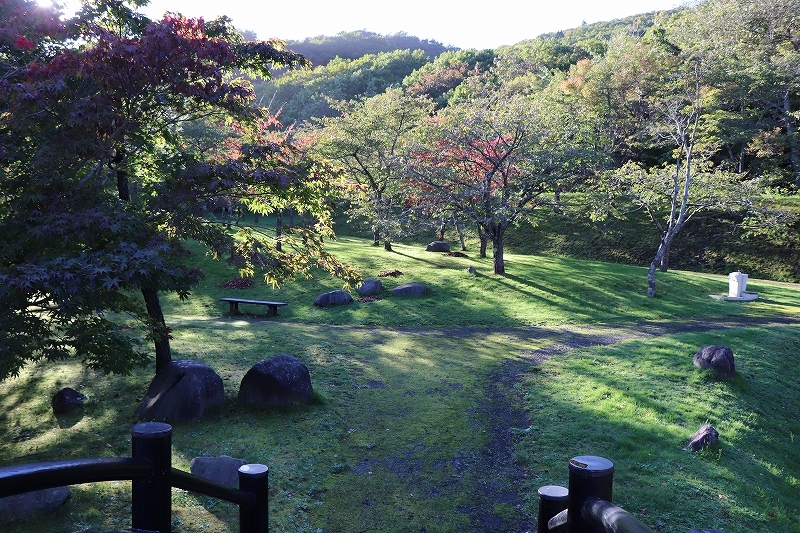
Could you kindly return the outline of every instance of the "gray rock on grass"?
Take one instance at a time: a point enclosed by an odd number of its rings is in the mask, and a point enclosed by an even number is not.
[[[443,241],[433,241],[427,245],[426,250],[430,252],[450,252],[450,243]]]
[[[688,444],[688,447],[694,451],[699,451],[705,448],[717,446],[719,439],[719,434],[714,427],[706,424],[704,425],[697,431]]]
[[[424,284],[417,282],[412,282],[397,286],[391,290],[393,296],[408,297],[415,297],[424,295],[428,291]]]
[[[38,514],[55,512],[63,505],[70,496],[70,489],[66,486],[58,487],[25,493],[0,499],[0,524],[7,524],[28,519]]]
[[[63,387],[56,392],[52,398],[51,403],[54,414],[58,415],[65,414],[83,405],[86,399],[85,395],[69,387]]]
[[[224,388],[222,379],[211,367],[200,362],[189,360],[174,360],[169,363],[153,378],[144,397],[136,410],[137,417],[144,421],[179,422],[193,420],[199,420],[208,409],[222,403],[224,399]]]
[[[239,459],[228,456],[220,456],[218,457],[197,457],[192,459],[190,463],[190,471],[192,474],[217,483],[231,487],[238,488],[239,484],[238,468],[248,463],[242,459]]]
[[[335,290],[317,296],[314,301],[314,305],[321,307],[326,307],[349,304],[354,301],[351,295],[347,292],[343,290]]]
[[[383,289],[383,285],[381,281],[376,279],[367,279],[362,282],[362,285],[356,291],[362,296],[372,296],[380,293]]]
[[[263,360],[255,365],[246,373],[241,382],[238,399],[245,403],[269,406],[291,405],[308,402],[313,392],[309,370],[303,363],[293,356],[286,354],[281,354],[270,359]]]
[[[709,369],[714,371],[716,375],[723,379],[729,378],[735,375],[735,364],[734,355],[732,349],[726,346],[711,345],[704,347],[695,354],[693,358],[693,364],[702,369]]]

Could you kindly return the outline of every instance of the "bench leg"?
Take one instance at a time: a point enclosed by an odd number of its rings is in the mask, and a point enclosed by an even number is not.
[[[267,316],[277,316],[277,306],[271,306],[273,305],[269,306],[268,305],[268,309]]]
[[[238,302],[229,302],[230,306],[230,314],[238,314]]]

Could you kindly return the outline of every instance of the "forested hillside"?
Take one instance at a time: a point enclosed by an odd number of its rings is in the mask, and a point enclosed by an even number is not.
[[[363,96],[369,97],[381,93],[387,88],[401,83],[404,78],[430,61],[430,57],[421,50],[395,50],[395,51],[370,54],[351,60],[335,58],[326,65],[310,69],[289,71],[278,77],[254,83],[256,92],[262,105],[268,106],[273,113],[279,113],[279,117],[283,124],[289,125],[331,115],[332,111],[328,99],[347,100]]]
[[[287,41],[286,48],[303,55],[310,63],[311,70],[291,72],[279,69],[271,80],[254,81],[261,104],[268,103],[273,111],[281,109],[281,118],[285,125],[330,115],[332,111],[325,99],[349,100],[363,96],[373,96],[391,86],[403,84],[418,95],[428,95],[437,100],[465,79],[468,70],[487,70],[495,59],[496,50],[460,50],[445,46],[438,42],[419,38],[402,33],[387,35],[362,30],[340,33],[334,36],[317,36],[298,41]],[[566,70],[580,59],[604,53],[609,39],[617,32],[641,34],[654,24],[660,13],[648,13],[613,21],[597,23],[533,38],[511,47],[503,47],[500,51],[524,54],[529,60],[537,62],[542,68]]]
[[[498,50],[462,50],[446,47],[440,43],[403,34],[382,35],[363,30],[286,42],[287,49],[302,54],[310,63],[310,70],[292,71],[278,70],[272,79],[254,81],[259,100],[275,112],[279,110],[283,124],[292,124],[332,115],[333,111],[327,102],[327,98],[345,101],[364,96],[373,96],[389,87],[404,84],[414,95],[426,95],[439,100],[463,81],[469,71],[486,71],[492,65]],[[604,53],[610,36],[619,32],[640,34],[653,25],[660,14],[649,13],[618,20],[587,25],[553,34],[546,34],[510,47],[502,47],[499,52],[523,55],[540,68],[566,70],[580,59]]]
[[[287,48],[303,55],[314,67],[325,66],[336,57],[347,60],[357,59],[366,55],[374,55],[385,52],[392,52],[398,50],[423,50],[426,55],[433,58],[450,48],[438,42],[420,38],[402,33],[384,35],[362,30],[361,31],[341,32],[334,36],[319,36],[307,38],[301,41],[289,40],[286,44]]]
[[[275,72],[273,79],[253,81],[260,102],[276,113],[280,110],[280,118],[284,124],[301,123],[312,119],[330,115],[332,111],[326,99],[348,100],[361,96],[374,96],[389,87],[399,84],[408,75],[449,49],[440,43],[403,34],[382,35],[364,30],[349,32],[342,32],[334,36],[319,36],[298,41],[287,41],[286,48],[299,53],[310,62],[309,69],[296,71],[280,70]]]

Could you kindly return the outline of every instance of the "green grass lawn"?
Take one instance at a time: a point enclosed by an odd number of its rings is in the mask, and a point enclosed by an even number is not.
[[[364,278],[376,278],[382,272],[395,269],[403,272],[402,276],[381,278],[386,290],[380,301],[321,310],[311,304],[319,293],[342,288],[340,281],[320,272],[311,280],[288,283],[276,290],[263,283],[254,283],[250,289],[221,289],[218,284],[239,274],[223,262],[214,264],[204,261],[201,250],[195,251],[195,258],[205,267],[208,277],[188,301],[166,298],[165,311],[172,315],[215,316],[228,312],[228,304],[217,301],[223,296],[286,301],[289,305],[279,310],[282,320],[305,323],[347,325],[379,325],[387,327],[484,327],[497,328],[590,323],[628,324],[640,321],[705,319],[738,316],[800,316],[797,286],[750,280],[747,289],[759,293],[759,299],[744,305],[711,299],[707,295],[728,293],[728,277],[686,272],[658,272],[657,298],[646,298],[646,269],[615,264],[536,256],[507,254],[506,276],[493,276],[491,258],[479,258],[475,252],[465,259],[426,251],[421,246],[393,244],[394,252],[386,252],[364,240],[345,238],[329,243],[330,250],[358,268]],[[428,288],[428,295],[410,305],[407,299],[392,298],[388,292],[392,288],[411,281],[424,282]],[[242,312],[263,313],[267,310],[242,306]],[[467,274],[469,265],[477,269],[478,275]]]
[[[615,500],[642,521],[659,531],[686,531],[691,527],[737,531],[799,531],[800,502],[800,420],[798,416],[800,328],[794,327],[767,327],[719,332],[696,333],[625,342],[609,347],[587,349],[567,357],[553,358],[526,379],[526,401],[532,424],[519,447],[535,477],[530,489],[547,484],[567,484],[566,460],[575,455],[601,455],[615,462]],[[729,381],[721,381],[691,365],[696,348],[710,344],[725,344],[735,348],[737,376]],[[696,454],[685,448],[695,431],[708,422],[720,432],[720,446]]]
[[[258,282],[250,289],[222,289],[219,284],[238,275],[234,268],[207,260],[198,248],[192,254],[208,275],[189,300],[163,299],[175,357],[197,359],[214,367],[226,384],[226,403],[199,422],[174,426],[173,463],[184,470],[196,455],[228,455],[270,465],[272,532],[517,531],[521,524],[535,525],[537,487],[547,484],[567,485],[567,459],[577,455],[601,455],[615,462],[614,501],[658,531],[685,533],[688,527],[724,529],[729,532],[798,532],[800,478],[798,325],[768,325],[632,339],[609,346],[584,348],[544,360],[531,357],[565,343],[563,331],[620,326],[635,330],[639,322],[690,322],[710,325],[730,319],[800,317],[800,287],[752,279],[747,288],[760,294],[755,303],[713,301],[708,294],[727,292],[727,277],[680,272],[658,273],[658,298],[645,298],[645,269],[620,265],[509,254],[506,277],[491,275],[491,259],[449,257],[424,251],[424,247],[396,244],[392,253],[357,238],[342,238],[328,247],[371,279],[386,270],[399,269],[403,276],[382,278],[386,288],[380,300],[328,309],[313,307],[314,296],[342,285],[323,274],[275,289]],[[57,458],[128,455],[135,408],[153,374],[151,367],[127,376],[107,376],[64,362],[26,367],[20,377],[0,383],[0,465]],[[73,486],[73,496],[57,514],[3,529],[8,532],[103,530],[130,527],[130,483]],[[280,353],[291,353],[310,367],[315,393],[310,405],[261,410],[236,403],[239,382],[251,365]],[[175,531],[238,531],[237,510],[229,505],[174,489]],[[705,344],[728,344],[736,352],[737,378],[718,382],[691,365],[692,354]],[[59,386],[72,386],[90,397],[87,406],[71,416],[54,417],[49,399]],[[243,315],[231,317],[221,295],[286,301],[277,318],[266,318],[264,308],[242,306]],[[721,446],[697,454],[683,449],[691,436],[706,420],[720,430]],[[413,280],[425,283],[430,290],[423,298],[393,298],[387,289]],[[513,409],[500,412],[493,407],[503,397]],[[509,445],[507,456],[495,448],[500,441]],[[473,265],[478,275],[464,272]]]

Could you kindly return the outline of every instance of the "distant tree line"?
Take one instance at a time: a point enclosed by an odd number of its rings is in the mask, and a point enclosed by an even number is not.
[[[334,36],[319,36],[307,38],[301,41],[291,40],[287,41],[286,48],[301,54],[315,67],[325,66],[335,58],[347,60],[357,59],[367,55],[372,55],[399,50],[422,50],[426,56],[433,58],[445,51],[453,49],[433,40],[421,39],[402,32],[388,35],[384,35],[364,30],[341,32]]]

